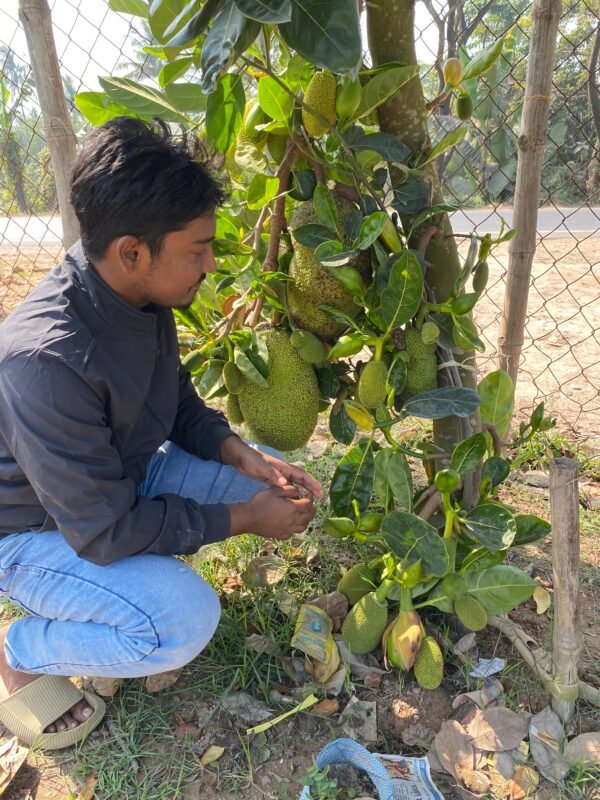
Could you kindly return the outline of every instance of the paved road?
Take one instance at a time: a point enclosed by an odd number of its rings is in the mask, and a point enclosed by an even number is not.
[[[538,231],[545,236],[556,238],[565,238],[571,235],[580,238],[591,236],[600,237],[600,207],[579,209],[568,207],[540,209],[538,221]],[[62,232],[60,216],[0,218],[0,246],[5,245],[18,246],[22,244],[59,242]],[[501,215],[510,226],[512,219],[512,209],[504,208],[497,211],[490,209],[472,209],[455,212],[451,216],[454,233],[470,233],[474,227],[478,233],[499,232]]]

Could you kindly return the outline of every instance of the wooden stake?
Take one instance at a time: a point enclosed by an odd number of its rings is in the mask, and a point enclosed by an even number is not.
[[[63,88],[52,28],[51,15],[47,0],[19,0],[19,18],[24,28],[38,96],[44,122],[45,136],[50,153],[55,179],[63,232],[62,242],[65,249],[69,249],[79,237],[79,225],[70,201],[70,177],[76,153],[76,138],[69,114]]]
[[[573,459],[559,458],[550,462],[550,492],[552,535],[552,551],[554,594],[554,625],[552,647],[553,677],[554,681],[552,707],[564,723],[570,721],[574,715],[575,701],[579,695],[578,684],[578,660],[582,645],[578,611],[579,583],[579,514],[577,462]]]
[[[533,22],[520,135],[513,218],[513,226],[518,234],[510,241],[506,291],[498,341],[499,367],[508,373],[516,386],[521,350],[523,343],[532,265],[536,247],[536,230],[544,149],[547,141],[548,115],[551,99],[553,66],[558,26],[562,8],[561,0],[534,0],[532,12]]]

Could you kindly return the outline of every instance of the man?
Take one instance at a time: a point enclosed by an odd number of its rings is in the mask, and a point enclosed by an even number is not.
[[[280,540],[305,529],[315,513],[312,496],[322,497],[321,487],[307,472],[246,444],[232,431],[223,415],[204,406],[179,362],[172,308],[189,306],[206,274],[214,271],[215,210],[224,200],[224,191],[206,163],[199,163],[200,144],[172,139],[165,125],[120,117],[90,132],[76,161],[70,197],[80,223],[81,240],[0,327],[0,590],[30,613],[0,632],[0,720],[23,740],[51,750],[79,741],[101,720],[104,708],[100,698],[79,692],[65,676],[137,677],[177,668],[194,658],[206,646],[218,623],[220,608],[216,593],[174,554],[195,553],[201,545],[246,532]]]

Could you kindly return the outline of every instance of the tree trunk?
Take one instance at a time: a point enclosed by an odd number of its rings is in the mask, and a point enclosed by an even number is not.
[[[44,121],[46,141],[50,152],[61,214],[63,234],[63,245],[67,250],[79,237],[79,225],[70,201],[70,177],[76,153],[76,139],[65,99],[53,34],[50,10],[46,0],[19,0],[19,17],[24,29],[35,80],[36,89]]]
[[[589,72],[588,87],[588,95],[596,138],[596,144],[590,161],[588,179],[588,201],[592,203],[597,201],[597,197],[600,193],[600,75],[600,0],[596,11],[597,19],[596,30],[588,68]]]
[[[513,218],[513,225],[518,234],[510,241],[506,292],[498,342],[499,366],[510,375],[516,386],[521,350],[523,343],[532,265],[536,247],[536,231],[544,150],[547,140],[548,118],[552,86],[552,75],[558,26],[562,7],[561,0],[534,0],[532,14],[533,22],[520,135]]]
[[[374,67],[390,61],[397,61],[410,65],[417,64],[414,33],[415,0],[373,0],[367,4],[367,19],[369,46]],[[394,95],[378,108],[380,130],[397,136],[414,151],[427,150],[430,146],[427,124],[427,111],[421,82],[418,76],[406,84]],[[434,237],[425,251],[428,263],[427,282],[434,292],[437,302],[447,299],[461,267],[456,246],[448,216],[444,213],[425,223],[425,227],[436,226],[442,234]],[[435,442],[447,452],[451,452],[457,442],[470,432],[455,416],[434,422]],[[427,178],[433,205],[443,201],[435,163],[430,166]],[[472,388],[476,387],[476,378],[473,372],[461,370],[461,378],[464,385]],[[474,364],[474,353],[468,352],[461,358]],[[476,425],[476,421],[471,419],[471,425]],[[411,223],[408,217],[403,223]]]
[[[26,215],[29,211],[24,186],[23,172],[24,168],[24,163],[19,154],[19,144],[9,131],[5,136],[3,152],[3,159],[6,164],[7,174],[13,183],[15,195],[20,211]]]

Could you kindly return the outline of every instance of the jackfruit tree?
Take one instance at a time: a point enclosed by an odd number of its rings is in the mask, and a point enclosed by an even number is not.
[[[416,57],[413,24],[415,0],[385,0],[365,6],[369,54],[363,55],[358,0],[225,0],[188,3],[183,0],[109,0],[113,9],[147,18],[156,43],[147,51],[165,62],[155,87],[116,77],[101,78],[103,92],[78,94],[77,107],[96,125],[124,113],[161,118],[202,137],[218,153],[231,181],[231,199],[217,214],[215,250],[221,266],[203,284],[192,306],[176,310],[185,366],[205,400],[225,398],[231,422],[244,425],[250,439],[285,451],[304,446],[316,427],[319,412],[328,414],[331,436],[349,447],[329,485],[332,512],[323,529],[340,540],[370,544],[374,555],[342,577],[339,588],[353,604],[342,633],[354,653],[368,652],[380,644],[390,665],[414,671],[424,687],[439,685],[444,667],[441,650],[425,630],[418,612],[428,607],[453,615],[476,631],[486,624],[488,615],[507,612],[531,596],[537,584],[522,571],[502,563],[510,547],[525,545],[548,534],[548,524],[532,515],[516,515],[499,502],[498,487],[511,471],[503,449],[512,414],[513,388],[509,377],[498,370],[476,383],[475,351],[484,350],[472,313],[488,282],[487,259],[494,245],[512,235],[472,235],[461,258],[447,215],[455,207],[443,202],[435,162],[465,137],[473,106],[473,86],[501,55],[501,39],[471,58],[464,52],[444,64],[442,93],[426,102]],[[433,420],[434,437],[418,449],[409,447],[393,430],[409,416]],[[456,126],[432,143],[428,120],[439,104],[450,101]],[[517,434],[522,442],[552,424],[539,406]],[[407,456],[421,461],[427,488],[414,491]],[[388,607],[396,605],[399,613],[388,627]]]

